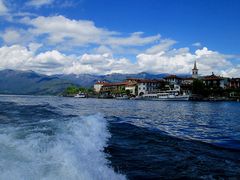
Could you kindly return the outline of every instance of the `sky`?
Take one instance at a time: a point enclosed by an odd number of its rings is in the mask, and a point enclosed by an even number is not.
[[[160,73],[183,74],[190,73],[195,60],[199,69],[199,73],[203,75],[214,73],[221,76],[240,77],[240,35],[240,0],[234,0],[113,0],[0,0],[0,69],[31,70],[48,75],[55,74],[100,74],[123,73],[134,73],[147,72],[156,74]]]

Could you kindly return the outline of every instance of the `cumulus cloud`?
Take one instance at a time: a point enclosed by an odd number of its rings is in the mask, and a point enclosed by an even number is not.
[[[8,10],[7,6],[5,4],[4,0],[0,0],[0,15],[4,15],[7,14]]]
[[[199,48],[194,52],[187,48],[174,49],[173,47],[177,42],[171,39],[162,39],[160,35],[146,36],[141,32],[137,32],[126,35],[122,33],[95,26],[94,21],[70,19],[60,15],[47,17],[43,16],[36,17],[28,15],[21,19],[19,23],[24,23],[26,29],[4,29],[0,36],[5,45],[0,48],[0,69],[6,68],[24,70],[33,70],[38,72],[47,74],[66,73],[73,73],[77,74],[86,73],[97,74],[120,73],[136,73],[145,71],[156,73],[190,73],[193,66],[193,61],[197,61],[199,72],[204,75],[210,74],[213,70],[216,74],[234,76],[238,76],[240,65],[234,66],[231,61],[235,56],[222,54],[216,51],[209,50],[207,47]],[[195,43],[195,47],[202,44]],[[118,54],[123,54],[120,59]],[[90,49],[90,51],[85,51],[85,49]],[[128,53],[132,55],[127,57]],[[65,49],[69,49],[68,53]],[[131,59],[125,58],[131,57]]]
[[[30,0],[25,4],[28,6],[32,6],[38,8],[45,5],[49,5],[53,3],[55,1],[53,0]]]
[[[15,45],[11,46],[4,46],[0,48],[0,60],[1,58],[0,65],[1,69],[7,69],[28,70],[32,70],[43,73],[57,73],[58,70],[62,69],[65,64],[64,64],[67,59],[63,54],[61,54],[57,51],[50,51],[43,53],[41,53],[36,56],[34,56],[34,52],[25,47],[18,45]]]
[[[134,68],[132,63],[127,59],[123,58],[117,59],[113,57],[109,54],[84,54],[81,56],[70,55],[66,55],[56,50],[49,51],[38,53],[40,54],[35,54],[35,51],[30,48],[27,48],[23,46],[17,45],[10,46],[4,46],[0,48],[0,68],[3,69],[29,70],[32,70],[40,73],[49,74],[69,73],[80,74],[86,73],[95,74],[120,73],[128,73],[133,71],[133,69],[125,67],[130,67]]]
[[[193,66],[193,61],[197,61],[199,72],[203,75],[209,74],[214,71],[217,74],[222,75],[237,76],[236,71],[229,71],[234,67],[230,60],[235,57],[233,56],[225,55],[218,52],[209,50],[205,47],[197,50],[193,53],[190,52],[189,48],[172,49],[168,51],[162,51],[158,53],[152,54],[142,53],[137,56],[137,60],[138,66],[140,71],[148,71],[157,73],[161,72],[177,74],[175,73],[190,73]]]
[[[158,73],[189,73],[191,70],[193,63],[194,59],[194,54],[192,54],[188,51],[176,50],[172,50],[169,52],[161,51],[161,52],[153,54],[148,54],[144,53],[137,55],[137,64],[139,68],[139,71],[144,71]]]
[[[49,43],[53,44],[58,43],[69,41],[74,44],[83,45],[91,44],[100,43],[102,39],[114,33],[101,28],[96,27],[94,23],[92,21],[82,20],[72,20],[60,15],[58,16],[54,16],[48,17],[40,16],[36,18],[32,19],[26,18],[22,20],[24,22],[33,27],[34,28],[29,29],[29,32],[38,35],[46,34],[48,39]]]
[[[69,73],[80,74],[86,73],[95,74],[124,73],[137,73],[145,71],[149,72],[158,73],[190,73],[194,62],[196,59],[200,73],[204,75],[209,74],[213,71],[217,74],[227,76],[238,76],[240,66],[233,67],[233,65],[229,60],[231,56],[224,55],[214,51],[208,50],[207,48],[199,49],[192,54],[188,48],[172,49],[167,51],[163,51],[153,54],[142,53],[137,55],[135,61],[131,61],[126,58],[116,58],[112,55],[107,53],[101,54],[84,54],[80,56],[72,55],[67,55],[56,50],[47,51],[36,54],[36,48],[40,47],[40,44],[30,44],[28,48],[20,45],[4,46],[0,48],[0,65],[1,69],[5,69],[32,70],[42,73],[49,74]]]
[[[67,18],[63,16],[59,15],[60,16],[52,16],[48,17],[40,16],[36,18],[32,18],[26,17],[20,20],[22,22],[29,26],[28,32],[36,36],[46,35],[47,42],[53,45],[57,44],[62,43],[70,47],[77,46],[81,46],[96,45],[107,48],[116,49],[120,47],[127,47],[131,46],[135,47],[142,46],[153,43],[159,40],[160,36],[159,34],[151,36],[146,36],[141,32],[137,32],[133,33],[128,36],[123,36],[120,32],[111,31],[105,28],[97,27],[93,21],[83,20],[76,20]]]
[[[207,71],[219,69],[226,67],[228,67],[232,66],[232,63],[228,60],[231,58],[233,58],[233,56],[232,56],[221,54],[219,52],[208,50],[205,46],[204,48],[196,50],[196,53],[195,51],[197,61],[198,61],[203,65],[205,65],[206,66],[202,68],[206,71]]]

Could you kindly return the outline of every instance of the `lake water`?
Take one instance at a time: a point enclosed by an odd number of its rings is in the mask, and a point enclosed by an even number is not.
[[[18,179],[49,179],[90,180],[95,179],[100,180],[113,179],[218,179],[224,178],[240,179],[240,103],[236,102],[167,102],[100,99],[81,99],[58,97],[16,96],[0,96],[0,179]]]

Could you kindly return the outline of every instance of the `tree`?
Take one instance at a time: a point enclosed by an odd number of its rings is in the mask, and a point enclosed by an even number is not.
[[[193,83],[193,87],[192,92],[194,94],[205,96],[208,94],[204,84],[202,80],[194,79]]]
[[[70,86],[68,87],[64,90],[63,95],[73,95],[78,93],[79,91],[78,87],[74,86]]]

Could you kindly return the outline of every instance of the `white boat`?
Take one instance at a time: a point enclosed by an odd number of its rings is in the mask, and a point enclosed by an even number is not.
[[[180,86],[175,85],[174,88],[175,89],[164,90],[166,91],[161,91],[157,93],[150,94],[146,94],[142,96],[142,99],[147,100],[164,101],[188,101],[190,96],[185,94],[180,94]]]
[[[115,99],[120,100],[125,100],[130,98],[126,95],[124,95],[122,96],[115,97]]]
[[[86,94],[82,93],[79,93],[74,96],[76,98],[86,98]]]
[[[165,101],[188,101],[189,99],[189,95],[180,95],[179,93],[179,95],[168,93],[158,93],[156,94],[149,94],[143,95],[142,99],[147,100]]]

